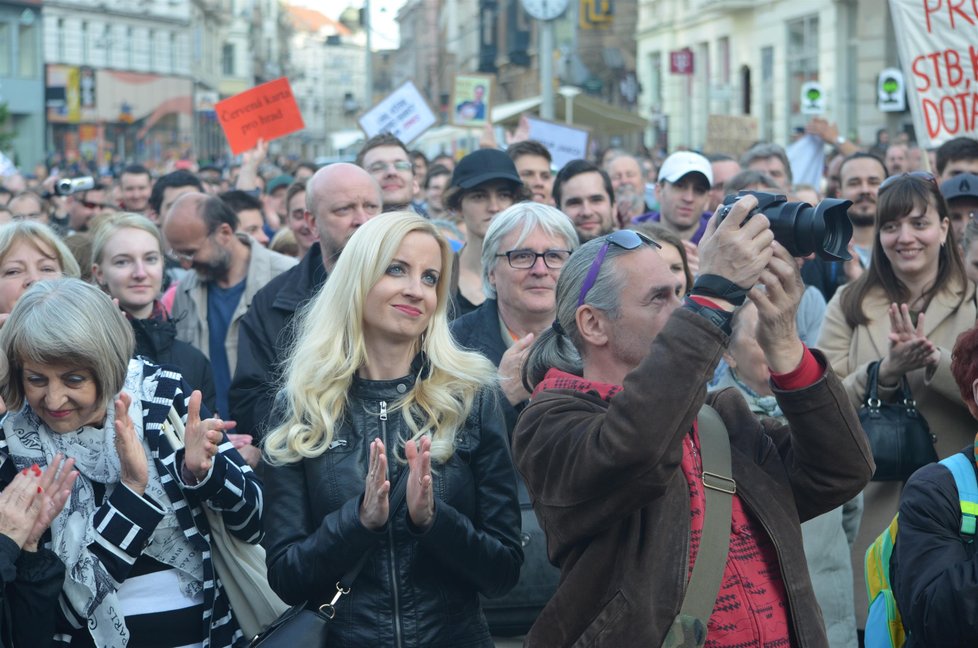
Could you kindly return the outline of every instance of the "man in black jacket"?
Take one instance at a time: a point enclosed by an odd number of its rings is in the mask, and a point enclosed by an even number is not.
[[[346,243],[360,225],[381,212],[382,200],[380,186],[365,170],[352,164],[336,163],[320,169],[307,183],[305,220],[319,235],[319,244],[313,246],[297,266],[275,278],[256,294],[249,310],[240,323],[237,366],[232,382],[229,397],[232,418],[237,422],[237,433],[251,434],[257,446],[267,431],[269,415],[280,376],[280,367],[294,338],[292,323],[298,309],[315,296],[327,278]]]

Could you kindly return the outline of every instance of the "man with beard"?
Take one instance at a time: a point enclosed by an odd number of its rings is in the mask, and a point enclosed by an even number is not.
[[[603,169],[583,159],[568,162],[558,173],[554,182],[553,193],[556,204],[572,221],[582,243],[610,233],[617,229],[615,223],[616,206],[614,190],[609,176]]]
[[[256,294],[247,313],[241,321],[238,338],[237,361],[229,397],[232,417],[241,433],[252,435],[255,445],[264,437],[275,394],[274,390],[280,376],[280,366],[293,340],[292,323],[298,310],[313,298],[326,281],[346,243],[360,225],[381,212],[382,198],[378,183],[363,169],[349,163],[334,163],[319,169],[308,181],[302,194],[305,198],[304,216],[306,228],[316,233],[316,237],[298,265],[274,278]]]
[[[806,284],[817,286],[828,302],[838,287],[859,277],[870,262],[874,237],[874,225],[879,187],[888,176],[885,164],[881,159],[871,153],[857,152],[845,158],[839,170],[840,185],[839,198],[853,201],[847,212],[853,227],[853,233],[849,248],[852,259],[846,262],[830,262],[819,259],[808,261],[802,269],[802,277]]]
[[[619,228],[628,227],[634,218],[651,210],[645,202],[645,177],[638,159],[631,155],[625,154],[620,154],[611,158],[604,168],[611,179],[616,198],[616,221]]]
[[[238,326],[257,292],[271,280],[298,263],[295,259],[268,250],[246,235],[236,234],[238,223],[237,215],[219,198],[196,192],[181,195],[172,206],[163,225],[163,234],[169,246],[169,254],[177,259],[183,267],[194,270],[181,280],[173,301],[172,316],[177,326],[177,339],[185,341],[200,349],[212,364],[217,397],[218,415],[225,417],[229,415],[228,392],[237,361]]]

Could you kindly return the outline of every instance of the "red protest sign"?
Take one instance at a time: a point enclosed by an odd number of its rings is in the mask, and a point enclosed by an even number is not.
[[[304,123],[287,78],[283,77],[258,86],[215,104],[215,110],[233,154],[237,155],[254,147],[260,138],[267,141],[278,138],[304,128]]]

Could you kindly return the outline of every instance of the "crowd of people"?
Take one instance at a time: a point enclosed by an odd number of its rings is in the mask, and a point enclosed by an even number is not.
[[[286,605],[327,604],[351,563],[367,562],[330,625],[338,645],[492,647],[486,607],[524,581],[531,556],[522,505],[531,507],[555,571],[525,631],[526,646],[861,646],[868,613],[862,556],[899,510],[910,538],[896,546],[894,587],[913,646],[974,645],[978,584],[974,547],[954,528],[959,515],[953,482],[930,466],[907,481],[873,481],[874,455],[858,418],[871,368],[878,370],[880,399],[897,399],[904,379],[931,429],[938,458],[964,450],[974,464],[978,361],[978,139],[953,138],[928,156],[914,145],[859,147],[818,118],[808,128],[827,153],[821,182],[796,184],[787,151],[767,141],[725,156],[678,150],[662,158],[614,149],[555,168],[548,147],[529,139],[431,159],[387,133],[368,139],[352,163],[278,165],[262,141],[233,168],[180,168],[157,177],[139,164],[64,191],[57,178],[6,177],[0,189],[0,573],[3,589],[0,646],[247,646],[250,640],[211,559],[216,518],[239,540],[265,548],[268,584]],[[845,200],[852,233],[847,259],[793,258],[752,195],[727,199],[743,189],[816,205],[826,197]],[[165,432],[176,416],[186,429],[183,446],[175,448]]]

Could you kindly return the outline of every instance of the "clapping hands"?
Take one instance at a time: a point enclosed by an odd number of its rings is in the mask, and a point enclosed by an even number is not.
[[[887,385],[893,385],[906,373],[924,367],[936,367],[941,357],[940,349],[924,335],[924,326],[925,316],[923,312],[918,315],[916,327],[913,323],[908,305],[892,303],[888,310],[891,326],[889,351],[880,364],[879,375],[880,382]]]

